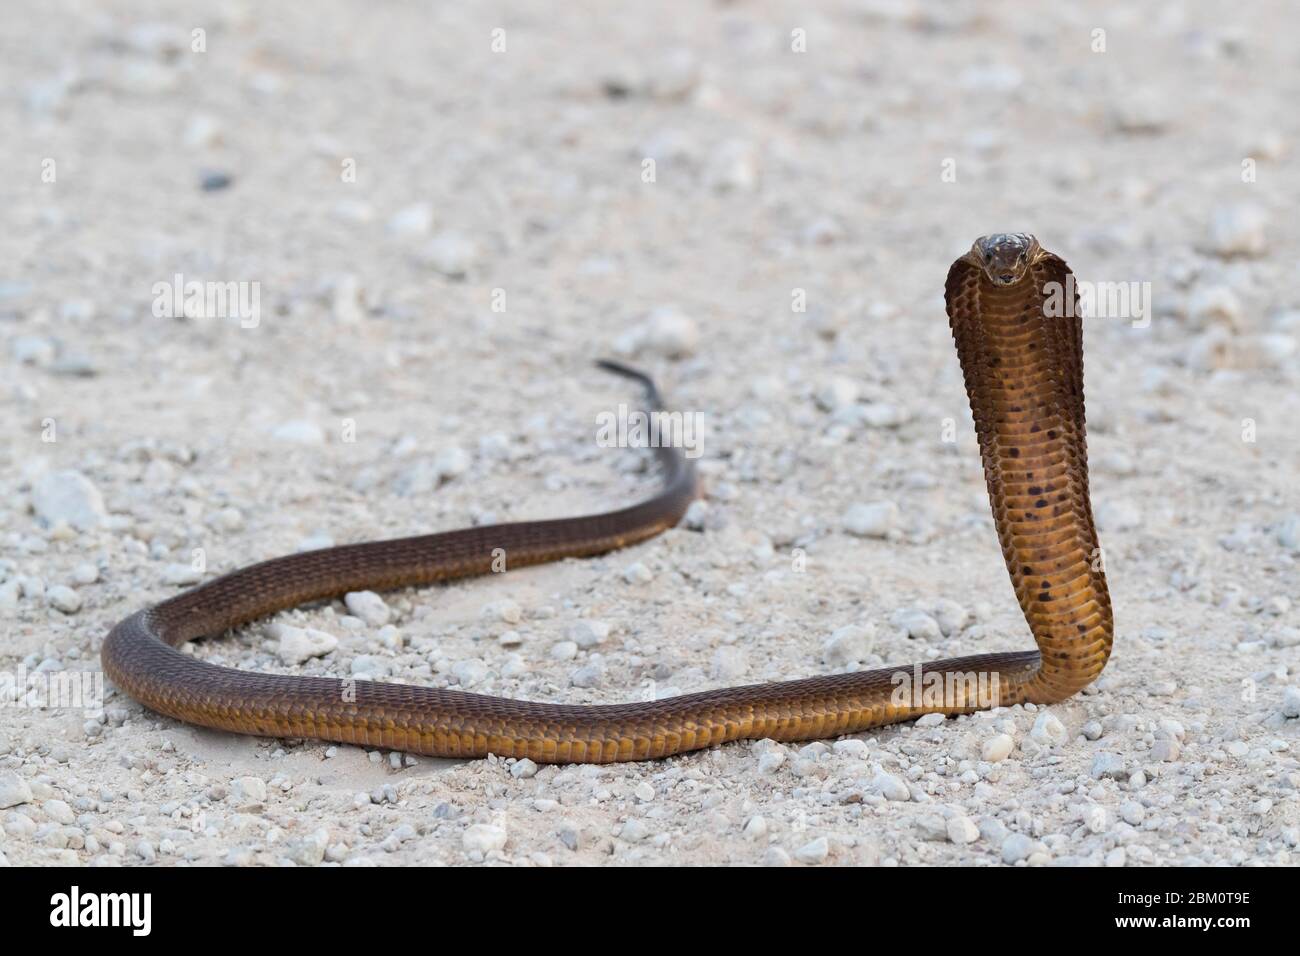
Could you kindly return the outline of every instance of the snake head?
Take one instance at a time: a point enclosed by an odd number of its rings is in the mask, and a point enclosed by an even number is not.
[[[1038,240],[1032,235],[1023,233],[1008,234],[993,234],[981,237],[975,241],[970,254],[972,261],[983,269],[992,283],[998,286],[1010,286],[1022,279],[1041,251]]]

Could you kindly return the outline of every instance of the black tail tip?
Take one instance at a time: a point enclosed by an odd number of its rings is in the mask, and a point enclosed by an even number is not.
[[[660,401],[660,396],[656,385],[652,378],[647,374],[626,364],[610,359],[599,359],[594,362],[597,367],[615,374],[638,382],[644,387],[651,402],[657,405]]]
[[[598,367],[615,374],[636,380],[647,385],[653,382],[646,373],[616,360],[600,358],[593,363]]]

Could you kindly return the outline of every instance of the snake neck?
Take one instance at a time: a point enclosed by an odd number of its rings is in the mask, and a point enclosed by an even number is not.
[[[997,286],[979,269],[966,269],[949,288],[951,321],[971,405],[993,517],[1014,592],[1039,649],[1039,666],[1008,677],[1007,702],[1051,703],[1067,698],[1092,682],[1101,673],[1110,653],[1113,626],[1109,595],[1089,498],[1081,355],[1082,328],[1077,309],[1068,317],[1047,316],[1043,303],[1054,282],[1063,281],[1069,270],[1061,259],[1044,253],[1015,286]]]

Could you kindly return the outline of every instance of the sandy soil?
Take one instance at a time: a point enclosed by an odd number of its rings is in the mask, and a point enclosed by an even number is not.
[[[941,302],[947,265],[984,232],[1030,230],[1088,281],[1150,282],[1150,320],[1090,319],[1086,345],[1092,481],[1118,626],[1112,664],[1089,692],[1043,713],[1021,708],[801,747],[745,743],[662,762],[594,768],[447,761],[204,731],[153,715],[109,686],[102,708],[0,708],[0,858],[12,864],[332,863],[1285,864],[1300,860],[1300,556],[1297,232],[1295,8],[1265,1],[1234,21],[1207,4],[916,4],[900,0],[789,4],[666,2],[607,13],[603,5],[252,4],[142,3],[112,14],[94,2],[10,3],[0,47],[0,175],[6,228],[0,232],[0,671],[96,673],[101,639],[118,619],[183,587],[201,549],[205,577],[300,548],[621,505],[654,487],[644,455],[596,446],[596,415],[636,396],[589,361],[620,352],[655,372],[673,404],[708,421],[703,459],[711,496],[697,522],[627,552],[386,597],[391,623],[367,623],[338,602],[278,618],[337,639],[325,656],[287,661],[271,624],[196,646],[201,659],[276,673],[360,674],[546,701],[598,702],[1029,646],[992,531],[974,437]],[[157,288],[176,277],[257,288],[258,315],[169,316]],[[883,538],[848,533],[853,505],[893,502]]]

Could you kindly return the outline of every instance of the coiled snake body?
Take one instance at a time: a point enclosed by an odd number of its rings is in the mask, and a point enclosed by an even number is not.
[[[948,272],[946,304],[973,414],[997,531],[1012,583],[1039,650],[958,658],[918,665],[714,690],[662,700],[592,707],[528,702],[418,686],[256,673],[216,666],[183,654],[176,647],[300,604],[353,591],[393,589],[489,573],[496,549],[503,549],[510,568],[609,551],[642,541],[675,525],[697,494],[695,471],[678,449],[659,448],[666,478],[659,494],[632,507],[598,515],[474,528],[409,538],[335,547],[278,558],[231,573],[132,615],[113,628],[102,646],[102,664],[111,681],[148,707],[186,722],[249,734],[319,739],[450,757],[515,756],[542,762],[606,762],[657,758],[741,739],[805,740],[846,734],[935,712],[966,713],[986,706],[1058,702],[1089,684],[1102,670],[1113,642],[1111,609],[1089,501],[1082,379],[1081,324],[1076,314],[1051,318],[1043,306],[1054,282],[1064,284],[1069,268],[1028,235],[984,236]],[[642,381],[655,408],[660,401],[650,380],[624,367],[602,364]]]

